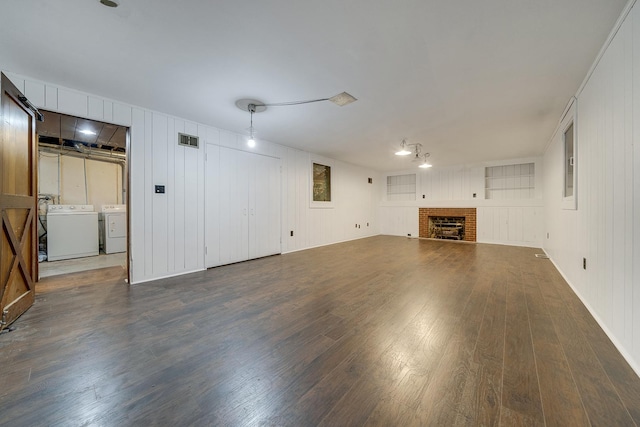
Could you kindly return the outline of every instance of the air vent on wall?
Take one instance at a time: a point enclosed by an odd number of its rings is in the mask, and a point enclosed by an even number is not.
[[[199,137],[186,134],[180,133],[177,135],[179,136],[178,141],[179,145],[197,148],[199,147]]]

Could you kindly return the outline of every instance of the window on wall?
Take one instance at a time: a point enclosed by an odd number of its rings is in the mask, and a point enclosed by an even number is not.
[[[387,176],[387,201],[398,201],[415,200],[416,196],[416,174],[407,174],[405,175],[399,175]]]
[[[316,163],[313,163],[313,202],[331,202],[331,167],[329,166]]]
[[[554,139],[559,146],[558,155],[562,157],[562,165],[561,173],[563,174],[562,179],[562,209],[577,210],[577,148],[576,108],[575,97],[570,101]]]
[[[573,121],[564,132],[563,138],[564,142],[564,197],[574,197],[574,165],[575,161],[574,150],[574,125]]]

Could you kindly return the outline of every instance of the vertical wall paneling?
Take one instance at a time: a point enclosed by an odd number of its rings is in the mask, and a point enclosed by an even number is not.
[[[624,313],[625,283],[625,226],[626,206],[625,199],[625,106],[625,88],[626,84],[624,68],[625,58],[625,35],[616,39],[609,48],[613,56],[611,87],[611,102],[612,114],[608,115],[610,122],[613,143],[606,159],[608,172],[605,187],[611,189],[607,197],[608,216],[605,220],[609,225],[606,232],[610,237],[610,245],[611,249],[607,255],[608,261],[606,270],[610,276],[606,279],[612,283],[611,292],[612,303],[610,314],[610,320],[614,333],[623,337],[625,330],[624,315],[617,316],[616,313]],[[621,30],[624,34],[629,27],[629,21]],[[615,209],[614,206],[621,206],[621,209]],[[629,92],[633,88],[629,87]]]
[[[81,117],[88,117],[88,98],[86,95],[73,91],[65,89],[58,89],[58,110],[63,113]]]
[[[636,4],[618,30],[577,96],[577,211],[562,210],[556,198],[562,186],[563,168],[561,160],[562,144],[561,134],[554,136],[545,154],[545,210],[546,226],[551,235],[551,239],[544,239],[546,251],[598,321],[635,370],[640,374],[640,280],[640,226],[637,221],[640,210],[640,153],[638,140],[640,126],[640,7]],[[586,270],[582,267],[586,257]]]
[[[130,244],[131,273],[133,282],[144,280],[147,276],[145,272],[145,246],[149,244],[145,240],[145,148],[145,127],[144,123],[145,117],[144,111],[136,108],[132,112],[132,125],[130,131],[130,136],[131,140],[130,147],[129,159],[131,163],[130,168],[130,194],[128,207],[130,222]]]
[[[198,153],[201,148],[184,147],[185,172],[185,180],[183,189],[185,197],[184,206],[185,230],[185,269],[189,271],[196,269],[199,264],[201,264],[197,245],[199,240],[198,231],[198,217],[199,201],[198,199],[200,182],[198,180]],[[185,122],[185,133],[197,136],[198,134],[197,125],[192,122]]]
[[[104,115],[102,120],[109,123],[113,123],[113,103],[110,101],[104,100],[103,103],[103,111]]]
[[[132,107],[119,103],[113,102],[113,123],[126,126],[132,126]]]
[[[45,102],[44,106],[46,110],[47,109],[54,111],[58,111],[58,92],[57,88],[47,85],[45,91]]]
[[[144,196],[144,209],[143,213],[144,221],[144,235],[145,242],[149,242],[150,244],[145,245],[144,256],[145,264],[145,276],[153,276],[153,249],[154,245],[153,224],[154,197],[153,186],[153,175],[154,149],[153,145],[154,141],[153,136],[153,114],[149,111],[144,111],[144,139],[139,142],[144,144],[145,148],[144,169],[144,185],[145,189]]]
[[[151,214],[152,218],[151,231],[151,238],[153,242],[151,256],[153,276],[159,276],[166,275],[168,271],[168,205],[167,193],[161,194],[151,193],[152,199],[152,205]],[[168,117],[157,113],[153,115],[151,122],[152,140],[152,155],[146,157],[150,158],[152,170],[150,186],[163,185],[167,188],[167,180],[168,176],[166,164],[167,164],[169,137],[168,130]]]
[[[634,81],[633,62],[634,54],[633,50],[635,46],[640,48],[639,43],[634,43],[634,32],[638,27],[632,14],[624,31],[624,79],[625,83],[624,90],[624,152],[623,157],[625,174],[624,179],[624,186],[625,190],[622,196],[625,204],[625,230],[634,230],[633,192],[633,176],[634,166],[633,151],[634,107],[633,103],[634,91],[638,89],[638,85]],[[633,232],[624,232],[624,307],[622,311],[625,313],[624,319],[624,341],[632,345],[633,339]],[[639,117],[640,107],[636,111],[635,117]],[[640,350],[634,353],[640,355]],[[636,14],[640,8],[636,8]],[[635,70],[640,70],[637,66]],[[640,307],[640,304],[635,306]]]
[[[205,152],[208,135],[207,127],[202,125],[197,125],[197,133],[200,138],[199,147],[195,152],[196,156],[195,160],[196,162],[195,166],[197,171],[197,192],[196,196],[197,200],[197,208],[195,212],[196,218],[195,222],[196,224],[195,231],[197,238],[195,242],[195,247],[197,254],[196,264],[191,269],[203,269],[205,258],[205,195]]]
[[[169,117],[167,123],[167,162],[165,167],[167,172],[167,178],[166,187],[169,191],[165,194],[167,201],[167,267],[169,272],[173,272],[177,271],[176,264],[176,240],[175,236],[176,232],[176,187],[176,161],[175,152],[177,145],[177,131],[175,128],[175,119]]]
[[[45,105],[45,85],[42,83],[29,80],[25,80],[24,94],[29,100],[33,104],[37,106],[41,106]]]
[[[205,243],[207,248],[205,256],[205,267],[212,267],[221,264],[220,259],[220,243],[221,239],[220,234],[221,220],[220,213],[221,197],[219,184],[221,179],[220,172],[220,149],[219,145],[207,143],[206,146],[205,177],[205,214],[206,218],[205,225]]]
[[[633,29],[632,36],[632,81],[633,93],[632,107],[633,115],[632,119],[633,157],[633,198],[631,203],[634,220],[633,225],[633,248],[631,273],[633,282],[632,295],[633,305],[627,308],[633,311],[626,317],[633,319],[628,327],[632,329],[631,334],[633,342],[633,354],[638,367],[640,363],[640,325],[640,305],[640,228],[637,219],[640,214],[640,7],[637,3],[631,12]]]
[[[510,208],[508,218],[508,241],[521,242],[523,241],[524,229],[523,229],[525,225],[523,219],[523,208]]]
[[[294,198],[290,194],[289,176],[290,172],[289,161],[289,149],[286,149],[281,159],[282,180],[281,183],[281,203],[282,207],[281,212],[281,250],[284,252],[288,252],[290,247],[293,247],[295,235],[291,236],[290,231],[295,231],[295,215],[291,215],[292,210],[296,206],[293,203]]]
[[[102,99],[97,97],[89,96],[88,99],[88,117],[95,120],[104,121],[104,103]]]
[[[298,225],[298,231],[299,235],[296,240],[297,248],[308,247],[313,247],[310,237],[312,232],[309,228],[317,226],[317,223],[312,222],[311,215],[311,210],[307,208],[309,206],[311,197],[309,189],[310,187],[309,181],[310,177],[309,170],[311,160],[308,153],[295,150],[291,151],[295,174],[293,179],[295,183],[295,191],[296,197],[300,200],[296,204],[296,222]],[[318,233],[324,232],[318,227],[316,229]]]
[[[185,224],[186,220],[185,213],[185,205],[186,201],[185,194],[185,151],[187,148],[177,144],[177,134],[185,132],[184,120],[175,119],[174,135],[171,136],[172,141],[171,145],[174,151],[174,187],[166,190],[175,194],[173,207],[174,213],[174,254],[175,270],[180,271],[185,271]]]

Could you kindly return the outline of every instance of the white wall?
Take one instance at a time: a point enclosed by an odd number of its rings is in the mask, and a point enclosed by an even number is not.
[[[556,132],[545,154],[545,224],[550,239],[545,239],[544,248],[555,264],[636,371],[640,374],[640,222],[640,85],[640,6],[636,5],[626,18],[578,94],[576,115],[577,133],[577,210],[562,209],[563,172],[563,145],[561,131]],[[583,270],[583,257],[587,267]]]
[[[386,174],[382,176],[384,182],[379,196],[382,201],[380,208],[380,230],[382,234],[417,237],[419,233],[418,207],[475,207],[477,211],[477,241],[481,243],[490,243],[520,246],[541,247],[543,235],[543,163],[541,158],[528,158],[526,159],[514,159],[483,164],[438,168],[437,165],[430,169],[424,170],[417,168]],[[485,167],[507,165],[522,163],[535,163],[535,190],[532,198],[485,199]],[[416,199],[408,201],[386,201],[386,175],[402,175],[416,172]]]
[[[205,148],[207,143],[249,151],[244,136],[149,110],[5,72],[16,85],[37,107],[53,111],[130,127],[129,159],[130,177],[130,254],[132,283],[140,282],[204,269],[205,203]],[[379,234],[377,201],[381,176],[369,170],[264,141],[259,141],[258,147],[251,151],[280,158],[282,163],[282,253]],[[310,185],[309,178],[312,159],[332,165],[333,206],[327,209],[312,208],[309,199]],[[200,136],[200,149],[177,146],[177,132]],[[155,184],[166,186],[166,194],[154,194]],[[373,178],[373,184],[366,183],[369,177]],[[294,230],[294,236],[290,237],[290,230]]]

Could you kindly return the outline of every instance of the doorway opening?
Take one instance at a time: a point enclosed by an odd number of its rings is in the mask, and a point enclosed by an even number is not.
[[[47,111],[41,111],[45,121],[37,123],[38,155],[37,169],[38,179],[38,260],[40,278],[108,267],[120,266],[128,272],[128,162],[127,155],[129,128],[108,123]]]

